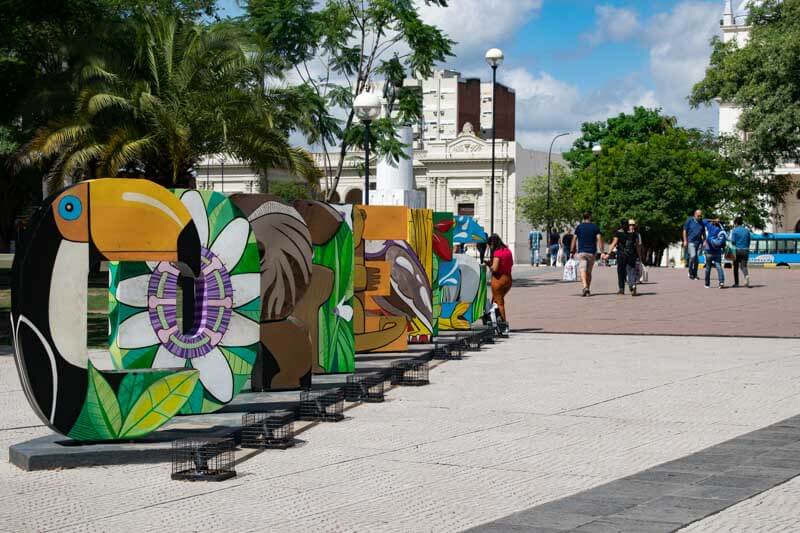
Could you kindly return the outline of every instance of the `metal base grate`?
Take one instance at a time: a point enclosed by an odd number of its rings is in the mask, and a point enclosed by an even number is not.
[[[242,419],[242,427],[241,448],[270,449],[284,449],[294,446],[294,428],[295,414],[290,411],[276,411],[264,413],[246,413]]]
[[[299,419],[306,421],[314,421],[337,422],[344,418],[343,412],[344,392],[340,387],[335,389],[308,391],[303,391],[301,395],[299,409]]]
[[[378,372],[364,374],[356,374],[347,376],[345,390],[345,399],[350,402],[359,402],[378,403],[384,401],[384,386],[385,378],[383,374]]]
[[[405,360],[397,361],[392,364],[392,378],[391,383],[395,385],[410,386],[420,386],[429,384],[429,365],[427,361],[414,359],[410,360]]]
[[[434,349],[432,352],[432,358],[438,360],[461,360],[463,357],[462,343],[458,342],[450,343],[440,342],[436,342]]]
[[[172,469],[171,478],[175,480],[196,481],[222,481],[236,476],[235,463],[235,444],[232,438],[219,438],[215,439],[184,439],[172,442]]]

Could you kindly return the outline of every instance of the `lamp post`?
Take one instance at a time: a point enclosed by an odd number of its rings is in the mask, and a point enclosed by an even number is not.
[[[363,197],[364,201],[364,205],[369,205],[369,171],[370,149],[370,128],[371,122],[379,117],[381,109],[381,101],[377,94],[366,91],[364,91],[355,98],[353,102],[353,107],[356,115],[365,127],[365,137],[364,141],[365,157],[365,170],[364,193]]]
[[[596,212],[599,195],[599,171],[596,158],[595,160],[595,193],[595,197],[593,211]],[[592,145],[592,152],[595,156],[595,159],[601,152],[603,148],[599,145]]]
[[[564,136],[569,135],[569,132],[565,132],[557,135],[552,139],[548,152],[547,175],[547,200],[546,204],[547,210],[547,234],[546,238],[549,246],[549,244],[552,222],[552,217],[550,216],[551,198],[551,157],[554,144],[557,139]]]
[[[490,48],[485,55],[485,59],[487,63],[492,69],[492,139],[491,160],[490,209],[490,233],[494,235],[494,228],[495,218],[494,214],[495,196],[495,154],[496,132],[495,123],[496,125],[496,76],[497,68],[502,64],[504,57],[503,52],[497,48]]]

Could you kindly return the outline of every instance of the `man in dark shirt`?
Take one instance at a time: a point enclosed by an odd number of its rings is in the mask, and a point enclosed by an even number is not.
[[[583,222],[577,226],[574,232],[575,237],[572,241],[571,246],[571,252],[574,254],[577,250],[577,256],[582,284],[583,285],[582,296],[590,296],[590,290],[592,278],[592,271],[598,249],[604,254],[604,243],[599,227],[591,221],[591,215],[588,211],[583,214]]]
[[[559,247],[560,235],[557,231],[551,231],[548,240],[549,256],[550,266],[556,266],[558,254]]]
[[[699,254],[706,236],[706,228],[703,219],[703,214],[701,210],[696,210],[693,216],[686,221],[683,227],[683,244],[687,251],[689,272],[688,277],[693,280],[699,279],[697,275]]]

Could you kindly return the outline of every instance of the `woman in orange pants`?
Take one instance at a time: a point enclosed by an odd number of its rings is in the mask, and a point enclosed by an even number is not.
[[[511,275],[513,264],[513,257],[509,248],[505,245],[497,234],[493,234],[488,240],[488,244],[491,252],[490,258],[487,262],[492,274],[491,280],[492,300],[497,306],[501,317],[507,330],[508,324],[504,298],[511,288],[513,280]]]

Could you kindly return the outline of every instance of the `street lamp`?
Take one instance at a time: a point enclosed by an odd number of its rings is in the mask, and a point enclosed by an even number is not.
[[[497,69],[502,63],[504,59],[504,54],[499,48],[492,48],[486,51],[485,58],[487,63],[492,69],[492,143],[491,158],[490,211],[490,233],[494,235],[494,228],[495,218],[494,214],[495,194],[495,154],[496,132],[495,124],[496,118],[496,75]]]
[[[353,107],[356,115],[365,126],[365,138],[364,142],[365,156],[365,162],[364,201],[364,205],[369,205],[369,170],[370,148],[370,128],[371,122],[379,117],[381,109],[381,101],[378,95],[368,91],[364,91],[355,98],[353,102]]]
[[[596,211],[597,207],[597,203],[599,196],[599,170],[598,165],[595,159],[595,180],[596,184],[595,191],[595,199],[594,204],[593,211]],[[602,147],[598,144],[599,145],[592,145],[592,152],[595,157],[599,156],[602,151]]]
[[[549,246],[550,235],[552,223],[550,214],[551,200],[551,157],[554,144],[557,139],[570,134],[567,132],[556,135],[552,140],[548,151],[547,176],[547,234],[546,238]]]

